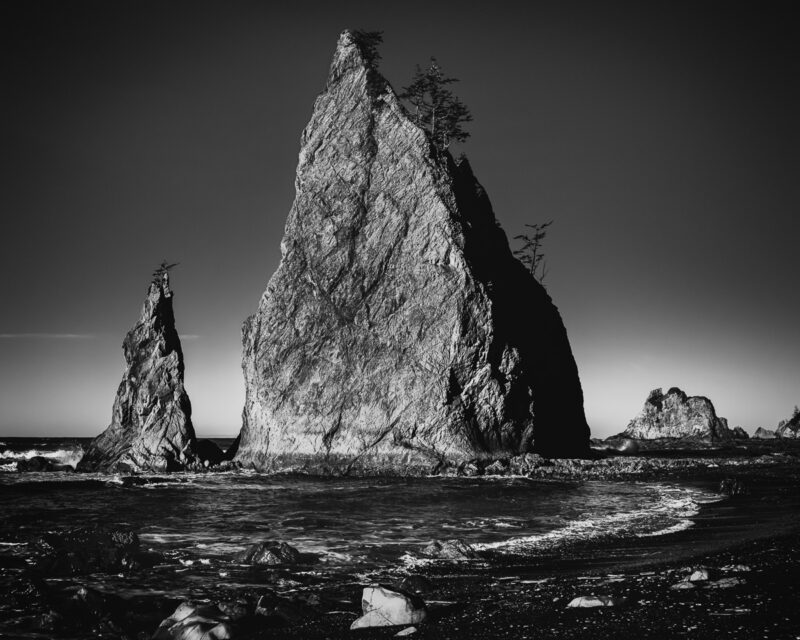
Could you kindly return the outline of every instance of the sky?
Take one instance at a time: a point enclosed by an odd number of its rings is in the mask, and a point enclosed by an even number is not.
[[[565,321],[584,389],[586,414],[595,437],[621,432],[653,388],[679,386],[691,395],[706,395],[732,426],[773,428],[800,403],[800,311],[798,251],[800,188],[800,34],[789,3],[571,2],[490,3],[380,2],[230,2],[5,0],[0,6],[0,212],[0,435],[97,435],[108,425],[115,392],[125,366],[120,342],[138,317],[152,269],[163,259],[180,262],[172,276],[176,319],[183,343],[195,427],[201,435],[236,435],[244,400],[240,330],[278,264],[280,239],[293,198],[299,139],[325,80],[338,35],[345,28],[384,30],[381,71],[397,89],[408,83],[415,67],[435,55],[474,117],[464,148],[509,237],[530,223],[554,220],[544,245],[550,269],[545,282]]]

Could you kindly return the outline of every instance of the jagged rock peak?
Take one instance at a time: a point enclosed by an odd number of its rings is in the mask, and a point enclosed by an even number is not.
[[[800,412],[796,407],[791,418],[780,421],[775,431],[776,436],[783,438],[800,438]]]
[[[184,363],[180,340],[176,330],[173,309],[173,295],[169,285],[169,273],[158,274],[149,286],[139,319],[126,336],[123,343],[126,368],[115,399],[111,425],[91,443],[78,466],[79,471],[156,471],[177,470],[204,463],[195,454],[196,440],[191,418],[191,405],[184,384]]]
[[[513,257],[487,197],[466,162],[455,163],[448,153],[435,153],[426,133],[410,120],[391,87],[366,60],[352,32],[344,32],[339,39],[325,91],[316,99],[311,120],[303,133],[296,177],[296,197],[287,220],[279,267],[270,280],[255,314],[243,324],[246,401],[236,461],[261,469],[298,468],[337,472],[401,472],[407,468],[432,468],[449,461],[537,451],[551,455],[580,455],[588,452],[588,435],[578,374],[561,317],[541,284]]]
[[[688,397],[686,393],[676,387],[671,387],[665,395],[660,387],[650,392],[642,410],[639,415],[630,422],[622,435],[626,437],[641,439],[674,438],[730,439],[733,435],[729,429],[725,418],[717,417],[714,407],[708,398],[701,396]]]

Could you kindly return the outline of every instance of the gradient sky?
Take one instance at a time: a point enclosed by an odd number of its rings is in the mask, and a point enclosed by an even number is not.
[[[279,5],[270,2],[6,1],[0,4],[0,164],[2,227],[0,263],[0,435],[94,435],[106,428],[124,364],[120,342],[138,316],[151,272],[162,258],[181,262],[173,277],[178,331],[185,336],[186,382],[200,434],[237,434],[244,395],[240,366],[240,325],[256,304],[278,262],[280,238],[291,203],[300,135],[325,80],[339,31],[347,27],[385,30],[382,71],[397,89],[408,83],[415,64],[435,54],[446,72],[461,79],[455,89],[473,112],[472,137],[463,147],[510,237],[527,222],[555,220],[545,244],[550,270],[546,283],[565,320],[582,379],[589,422],[596,437],[619,432],[640,409],[650,388],[675,386],[709,398],[732,425],[773,427],[800,402],[800,310],[798,253],[800,186],[800,33],[787,5],[715,3],[531,2],[523,14],[514,5],[418,2],[298,2]]]

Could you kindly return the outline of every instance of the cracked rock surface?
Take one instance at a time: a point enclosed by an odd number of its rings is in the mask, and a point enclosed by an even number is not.
[[[456,163],[448,153],[436,153],[424,131],[412,123],[388,82],[366,61],[353,33],[345,32],[340,37],[325,90],[316,100],[312,117],[303,134],[296,177],[296,198],[289,214],[281,247],[281,261],[254,313],[243,325],[243,365],[246,400],[236,462],[262,470],[299,469],[337,473],[431,470],[451,461],[489,458],[535,451],[553,456],[577,456],[587,453],[589,434],[578,373],[562,320],[546,291],[513,256],[487,196],[464,158]]]
[[[126,336],[123,343],[126,368],[115,399],[111,425],[92,442],[78,465],[79,471],[155,471],[178,470],[201,463],[194,454],[195,434],[191,419],[191,407],[188,395],[184,387],[184,364],[180,340],[176,330],[168,278],[150,284],[139,320]]]
[[[713,440],[725,440],[733,438],[733,433],[728,427],[727,420],[717,416],[713,404],[708,398],[700,396],[689,397],[677,387],[672,387],[665,395],[660,388],[651,391],[640,414],[630,422],[622,435],[632,438],[646,439],[665,438],[685,438],[689,437]]]

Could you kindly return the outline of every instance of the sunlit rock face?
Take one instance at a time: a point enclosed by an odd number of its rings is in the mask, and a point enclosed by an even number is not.
[[[785,438],[800,438],[800,413],[795,413],[789,420],[783,420],[779,423],[775,432],[778,437]]]
[[[191,420],[191,405],[184,387],[184,364],[180,340],[175,327],[171,292],[167,275],[150,284],[139,320],[124,338],[123,349],[127,366],[117,392],[110,426],[92,442],[78,466],[78,470],[142,471],[147,470],[160,471],[181,469],[200,462],[194,455],[195,432]]]
[[[700,396],[689,397],[680,389],[673,387],[665,395],[660,388],[651,391],[640,414],[630,422],[622,435],[630,438],[643,439],[670,438],[686,438],[690,437],[715,440],[733,438],[733,433],[729,430],[726,419],[717,417],[714,407],[708,398]]]
[[[300,467],[337,472],[405,471],[434,468],[446,461],[512,455],[534,450],[548,455],[573,456],[587,453],[589,435],[579,377],[562,320],[546,291],[513,256],[486,194],[466,163],[434,151],[425,132],[410,121],[389,84],[371,67],[352,33],[344,32],[339,40],[325,90],[316,100],[311,120],[303,133],[296,179],[296,195],[281,244],[281,262],[261,299],[258,309],[243,325],[246,401],[236,461],[260,469]]]

